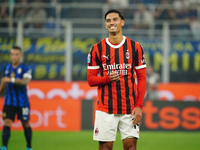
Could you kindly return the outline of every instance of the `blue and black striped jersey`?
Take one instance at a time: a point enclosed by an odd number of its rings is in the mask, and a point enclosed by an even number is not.
[[[29,106],[29,101],[27,93],[26,85],[20,85],[12,83],[6,83],[6,93],[4,99],[4,105],[7,105],[17,107],[15,106],[25,107]],[[28,78],[31,79],[32,77],[31,72],[32,74],[32,72],[31,68],[27,66],[22,63],[16,68],[13,68],[11,64],[6,65],[4,69],[4,73],[3,76],[6,77],[14,77],[16,79]]]

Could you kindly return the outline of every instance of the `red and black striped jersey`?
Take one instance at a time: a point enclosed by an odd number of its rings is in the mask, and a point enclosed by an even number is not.
[[[121,43],[117,45],[114,45],[109,42],[108,38],[103,39],[92,47],[89,52],[87,61],[88,65],[88,70],[98,70],[98,76],[102,77],[106,77],[113,71],[117,72],[120,76],[120,81],[114,82],[110,82],[106,84],[98,86],[97,106],[97,110],[104,111],[111,114],[130,114],[134,107],[137,98],[136,89],[137,89],[135,72],[137,68],[138,69],[146,68],[145,56],[144,51],[142,47],[139,43],[128,38],[123,35],[123,39]]]

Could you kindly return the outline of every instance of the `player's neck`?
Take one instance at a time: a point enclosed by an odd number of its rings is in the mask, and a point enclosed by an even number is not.
[[[17,68],[20,64],[20,62],[16,63],[12,63],[12,67],[15,68]]]
[[[109,39],[110,43],[115,44],[120,44],[123,39],[123,35],[121,34],[109,34],[108,41]]]

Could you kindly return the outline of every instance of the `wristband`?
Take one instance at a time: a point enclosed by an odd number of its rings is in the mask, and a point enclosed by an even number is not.
[[[13,83],[15,82],[15,78],[13,76],[11,79],[12,84]]]

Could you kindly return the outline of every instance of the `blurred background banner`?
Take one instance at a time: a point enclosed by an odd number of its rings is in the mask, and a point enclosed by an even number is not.
[[[24,62],[32,68],[33,72],[33,80],[64,80],[65,76],[65,52],[66,44],[63,38],[55,38],[48,36],[50,37],[36,38],[27,38],[29,37],[23,39],[24,51]],[[196,41],[188,40],[190,41],[182,40],[171,40],[171,45],[169,53],[169,62],[170,68],[169,73],[171,82],[199,82],[200,70],[200,42]],[[74,38],[72,42],[72,55],[73,59],[72,66],[72,80],[86,80],[86,60],[88,52],[92,45],[101,39],[96,38],[98,37],[93,36],[90,38],[85,39],[79,38]],[[139,41],[144,48],[146,57],[148,63],[152,65],[156,71],[161,73],[162,70],[163,56],[161,40],[152,40],[143,38]],[[16,42],[15,38],[10,38],[5,36],[0,38],[0,64],[1,62],[0,70],[2,73],[3,68],[6,63],[10,62],[9,56],[9,52],[11,48]]]
[[[44,130],[49,131],[78,131],[86,129],[93,129],[94,114],[96,105],[96,101],[97,93],[96,88],[91,88],[86,82],[82,81],[70,82],[70,83],[58,81],[31,81],[28,87],[28,94],[30,99],[31,109],[31,124],[34,130],[38,130],[40,131]],[[177,130],[181,131],[200,130],[200,105],[199,101],[200,93],[199,95],[200,84],[184,83],[170,83],[168,84],[159,84],[158,92],[160,97],[160,101],[145,100],[143,110],[144,115],[141,128],[143,130]],[[20,121],[16,121],[13,127],[14,130],[22,130],[22,127]],[[0,115],[0,128],[3,128],[2,112],[1,108]],[[0,99],[0,106],[3,107],[3,96]],[[189,102],[189,100],[193,102]]]
[[[143,112],[144,115],[142,121],[141,126],[141,130],[149,130],[164,131],[168,130],[175,131],[200,131],[200,103],[198,102],[180,102],[176,101],[172,102],[167,101],[165,102],[157,101],[153,101],[153,102],[149,100],[144,103]]]
[[[73,101],[75,100],[62,101],[64,100],[50,100],[44,99],[42,100],[32,100],[30,101],[31,105],[30,116],[30,123],[33,130],[42,131],[80,131],[81,129],[81,101],[79,100]],[[23,128],[21,124],[21,121],[16,119],[12,127],[13,130],[23,130]],[[0,119],[0,129],[3,129],[3,127],[2,110],[1,109],[0,114],[1,118]],[[0,104],[2,107],[3,103],[3,101],[1,98],[0,100]]]
[[[198,101],[199,103],[200,99],[200,93],[199,95],[200,84],[194,83],[169,83],[167,84],[159,83],[158,88],[159,99],[161,100],[174,101]]]

